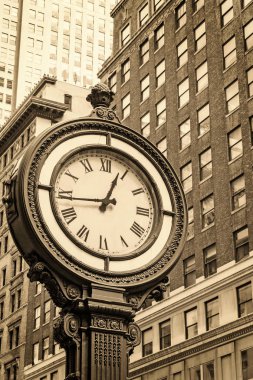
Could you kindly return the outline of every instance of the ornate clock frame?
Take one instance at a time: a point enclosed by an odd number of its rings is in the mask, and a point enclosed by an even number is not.
[[[69,121],[55,126],[41,136],[29,147],[22,160],[15,168],[10,179],[5,184],[5,194],[3,200],[5,204],[8,223],[15,242],[30,267],[28,275],[31,281],[39,281],[44,284],[56,305],[62,308],[61,314],[54,326],[54,337],[66,351],[66,380],[97,380],[126,380],[128,371],[127,357],[140,342],[141,336],[139,327],[134,323],[135,312],[140,309],[147,298],[161,299],[168,284],[168,274],[179,258],[185,241],[187,221],[186,203],[181,185],[171,166],[161,153],[148,141],[137,133],[121,124],[113,110],[109,108],[113,94],[105,85],[98,85],[93,88],[88,98],[94,109],[89,117]],[[164,177],[171,195],[173,206],[173,222],[172,233],[166,246],[150,264],[132,273],[113,273],[90,269],[68,258],[51,239],[38,211],[37,203],[38,189],[38,170],[53,145],[59,141],[91,131],[92,127],[96,131],[105,135],[108,145],[114,135],[140,149],[157,167]],[[59,269],[54,265],[59,261]],[[50,261],[50,255],[55,258]]]

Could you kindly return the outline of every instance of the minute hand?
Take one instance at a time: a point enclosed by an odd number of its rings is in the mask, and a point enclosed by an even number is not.
[[[102,202],[105,200],[101,198],[92,198],[76,197],[61,196],[57,197],[61,199],[76,200],[86,201],[97,202]],[[108,199],[108,203],[116,204],[116,200],[114,199]]]

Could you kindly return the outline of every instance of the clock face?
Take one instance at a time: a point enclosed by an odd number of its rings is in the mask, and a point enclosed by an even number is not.
[[[127,156],[113,150],[102,148],[89,148],[68,154],[57,167],[53,176],[52,206],[61,227],[76,244],[96,254],[114,257],[125,256],[133,253],[138,254],[149,242],[152,237],[158,210],[158,201],[150,180],[144,168],[142,168]]]

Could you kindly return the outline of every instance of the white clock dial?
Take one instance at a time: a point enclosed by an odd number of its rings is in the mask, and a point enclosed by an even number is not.
[[[154,225],[154,220],[157,209],[154,192],[148,178],[139,167],[122,154],[116,153],[108,149],[89,149],[74,153],[63,161],[59,169],[56,173],[54,182],[53,203],[56,214],[62,228],[66,230],[72,239],[84,248],[100,254],[115,256],[126,255],[140,250],[142,246],[148,244]]]

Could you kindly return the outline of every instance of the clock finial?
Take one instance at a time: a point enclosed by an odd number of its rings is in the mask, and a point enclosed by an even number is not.
[[[101,84],[97,84],[91,88],[91,92],[86,98],[87,101],[90,102],[94,109],[95,108],[100,107],[104,107],[109,108],[110,105],[113,100],[114,94],[114,92],[110,90],[108,86],[104,84],[100,83]]]

